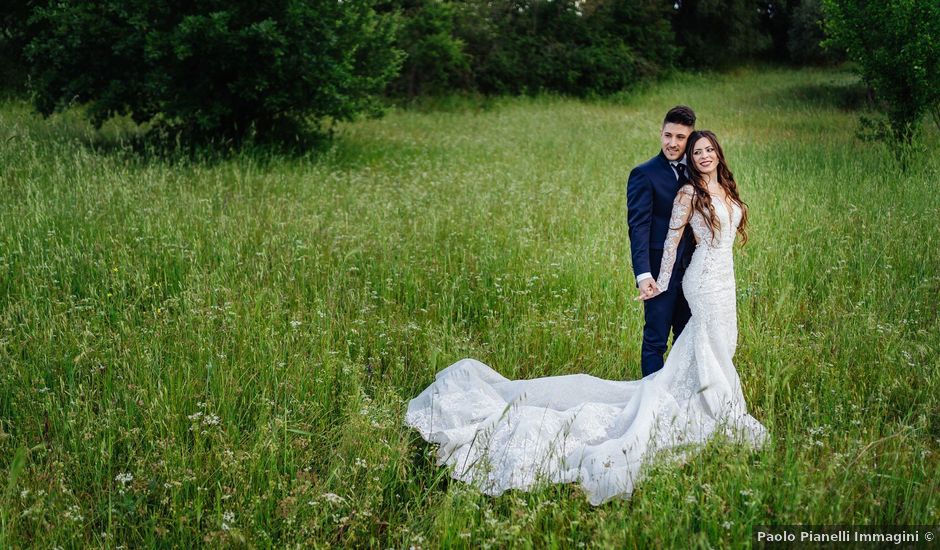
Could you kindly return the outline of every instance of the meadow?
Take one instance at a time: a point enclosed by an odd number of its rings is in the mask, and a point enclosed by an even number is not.
[[[43,121],[22,99],[6,98],[0,109],[0,547],[161,547],[525,547],[708,548],[751,545],[751,526],[774,524],[940,524],[940,192],[940,132],[925,124],[912,162],[903,166],[886,146],[855,138],[864,92],[852,74],[839,70],[750,68],[726,74],[679,75],[636,93],[602,101],[544,97],[445,102],[342,125],[329,150],[294,156],[251,150],[224,156],[148,155],[127,144],[136,130],[120,120],[95,133],[74,109]],[[464,357],[476,357],[512,379],[584,372],[610,379],[638,379],[642,307],[635,302],[626,226],[625,183],[629,168],[657,153],[659,124],[666,109],[680,102],[695,107],[701,128],[717,132],[750,210],[750,241],[735,248],[740,342],[735,360],[750,410],[773,435],[759,452],[716,441],[684,465],[654,464],[632,498],[592,508],[576,485],[557,485],[490,498],[457,481],[435,463],[435,450],[401,422],[408,402],[433,380],[436,371]]]

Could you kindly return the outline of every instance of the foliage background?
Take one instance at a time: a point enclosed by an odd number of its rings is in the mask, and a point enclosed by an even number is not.
[[[160,130],[154,136],[180,137],[194,143],[240,141],[249,138],[285,143],[331,127],[335,122],[378,113],[380,96],[410,101],[429,95],[558,93],[581,97],[630,92],[667,75],[679,67],[703,70],[732,67],[757,60],[823,62],[829,59],[820,48],[822,11],[809,9],[819,0],[790,0],[770,3],[753,0],[512,0],[371,0],[360,2],[281,0],[273,2],[207,2],[188,4],[106,0],[98,2],[19,0],[0,20],[0,48],[5,60],[0,67],[20,89],[27,79],[35,108],[45,115],[80,103],[96,128],[114,115],[125,115]]]

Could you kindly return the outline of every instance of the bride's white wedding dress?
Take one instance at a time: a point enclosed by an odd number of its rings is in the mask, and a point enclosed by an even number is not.
[[[440,371],[431,385],[409,403],[405,421],[429,441],[439,444],[438,463],[453,467],[452,476],[494,496],[512,488],[527,490],[540,480],[580,483],[594,506],[615,497],[629,498],[645,461],[664,451],[679,459],[718,432],[757,447],[768,437],[764,426],[747,413],[739,378],[732,362],[737,340],[736,310],[732,247],[742,212],[735,203],[730,210],[723,200],[711,198],[722,228],[714,236],[703,216],[691,210],[691,185],[680,189],[673,206],[670,228],[691,224],[697,244],[682,284],[693,316],[675,341],[662,369],[639,380],[611,381],[584,374],[546,377],[528,380],[509,380],[476,359],[463,359]],[[669,230],[657,285],[664,290],[668,287],[682,230]]]

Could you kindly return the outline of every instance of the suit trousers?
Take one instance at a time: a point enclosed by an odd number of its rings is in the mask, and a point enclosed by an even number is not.
[[[664,357],[667,347],[669,333],[673,332],[673,343],[689,321],[691,313],[688,303],[683,293],[681,280],[685,270],[681,258],[675,267],[668,290],[652,299],[644,301],[644,323],[641,356],[641,368],[643,377],[661,369],[664,364]],[[662,254],[662,250],[651,250],[651,259],[658,267]]]

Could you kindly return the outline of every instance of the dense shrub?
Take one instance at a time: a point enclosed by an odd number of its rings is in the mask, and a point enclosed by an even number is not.
[[[683,64],[689,67],[707,69],[723,68],[757,57],[771,49],[772,42],[765,23],[768,7],[776,4],[755,0],[683,0],[675,5],[680,6],[674,20],[677,38],[683,49]]]
[[[638,75],[642,77],[656,77],[665,70],[673,68],[681,52],[680,48],[677,44],[671,21],[675,11],[670,3],[657,0],[609,0],[599,2],[590,19],[592,25],[600,30],[604,35],[618,38],[634,52]]]
[[[455,9],[453,3],[436,0],[400,0],[392,3],[392,8],[398,10],[401,15],[401,24],[396,44],[405,54],[400,74],[390,87],[392,93],[409,97],[428,94],[440,94],[456,88],[468,88],[470,83],[469,58],[464,49],[464,43],[455,35]]]
[[[392,46],[394,31],[389,18],[377,16],[370,1],[340,2],[328,0],[252,2],[248,1],[152,2],[144,0],[103,0],[95,2],[63,1],[35,9],[36,34],[27,48],[37,109],[45,115],[74,103],[88,103],[88,117],[98,126],[115,114],[130,114],[136,122],[153,121],[200,140],[221,137],[241,138],[253,131],[259,136],[273,135],[280,130],[327,119],[346,119],[375,108],[374,94],[381,92],[396,72],[399,54]]]
[[[769,47],[763,56],[773,61],[781,61],[785,62],[790,59],[788,47],[789,31],[793,21],[793,17],[802,0],[777,0],[758,7],[761,11],[762,30],[768,37],[770,41]]]
[[[787,33],[787,50],[791,61],[800,64],[822,64],[835,63],[842,60],[840,52],[831,48],[825,48],[822,44],[826,37],[824,29],[824,14],[821,0],[804,0],[794,9]]]
[[[940,124],[940,4],[935,0],[893,0],[882,2],[874,2],[867,0],[825,0],[826,20],[831,45],[844,48],[864,81],[874,92],[887,117],[890,138],[899,143],[910,144],[920,122],[926,113],[932,112]]]
[[[27,30],[29,17],[38,1],[20,0],[13,0],[0,13],[0,90],[7,91],[21,91],[24,83],[27,63],[23,51],[29,36]]]
[[[545,90],[577,95],[604,94],[632,87],[642,79],[657,75],[673,66],[678,53],[670,24],[671,5],[653,0],[604,0],[590,3],[571,0],[470,0],[459,4],[455,31],[464,44],[469,58],[474,87],[486,93],[533,93]]]

